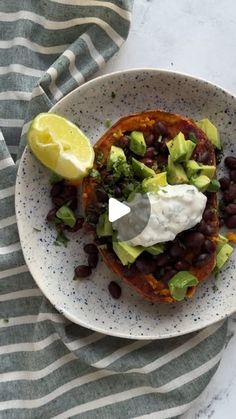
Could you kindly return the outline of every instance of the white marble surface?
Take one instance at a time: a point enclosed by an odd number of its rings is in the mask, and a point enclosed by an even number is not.
[[[175,70],[191,74],[211,81],[236,94],[236,54],[235,50],[236,30],[236,0],[201,0],[134,0],[134,10],[130,36],[118,55],[113,58],[101,73],[106,73],[122,69],[134,67],[155,67]],[[220,367],[209,385],[193,408],[184,415],[182,419],[236,419],[236,314],[229,320],[228,341]]]

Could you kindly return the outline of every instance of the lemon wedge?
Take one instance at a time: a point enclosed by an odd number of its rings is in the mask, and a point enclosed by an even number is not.
[[[88,175],[89,171],[93,167],[94,157],[94,150],[89,140],[81,130],[74,124],[65,118],[53,113],[41,113],[35,117],[27,133],[27,140],[31,150],[37,159],[44,165],[60,176],[66,179],[81,179]]]

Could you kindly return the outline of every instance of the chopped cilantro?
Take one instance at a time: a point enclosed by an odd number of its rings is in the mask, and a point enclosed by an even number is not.
[[[67,247],[67,242],[68,244],[69,240],[65,235],[63,232],[59,232],[56,238],[56,239],[53,244],[57,246],[65,245],[63,246]]]
[[[99,171],[95,169],[91,169],[90,173],[89,174],[90,177],[95,178],[99,177],[100,175]]]
[[[112,121],[109,119],[107,119],[104,123],[104,124],[106,128],[110,128],[112,125]]]
[[[96,163],[97,165],[101,165],[103,161],[104,155],[102,151],[99,151],[96,155]]]
[[[62,220],[64,224],[72,228],[74,227],[76,222],[76,218],[73,212],[70,208],[65,205],[61,206],[56,213],[56,217],[61,220]]]

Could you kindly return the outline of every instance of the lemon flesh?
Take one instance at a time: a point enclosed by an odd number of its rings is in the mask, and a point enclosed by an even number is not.
[[[41,113],[33,120],[27,134],[27,140],[32,152],[41,163],[57,174],[67,179],[81,179],[87,175],[93,166],[94,158],[94,150],[89,140],[81,130],[74,124],[68,120],[58,115],[51,113]]]

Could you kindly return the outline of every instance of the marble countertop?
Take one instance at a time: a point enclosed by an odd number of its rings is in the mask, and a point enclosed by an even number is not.
[[[106,66],[100,74],[133,67],[157,67],[187,73],[213,82],[236,95],[236,57],[235,50],[236,28],[236,0],[206,0],[202,1],[196,0],[134,0],[134,9],[130,35],[127,41],[120,51]],[[236,412],[236,314],[229,319],[228,338],[222,361],[213,379],[203,393],[195,406],[183,416],[183,419],[235,419]]]

